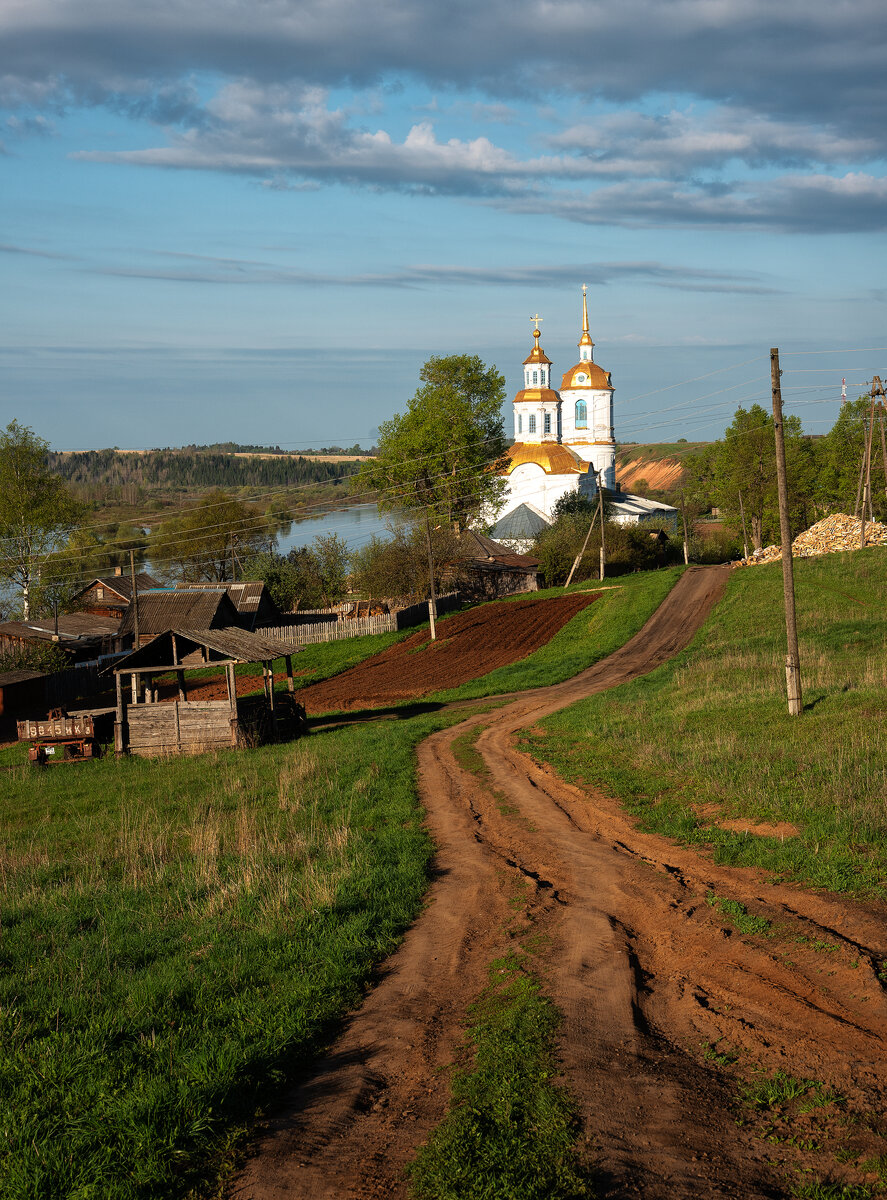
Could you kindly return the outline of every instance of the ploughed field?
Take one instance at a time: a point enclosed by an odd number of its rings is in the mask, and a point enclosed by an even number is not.
[[[393,702],[421,697],[448,688],[455,687],[523,658],[547,643],[566,623],[600,597],[600,593],[575,593],[553,598],[532,598],[489,604],[449,617],[439,624],[437,641],[431,643],[429,630],[424,629],[375,656],[330,679],[299,689],[298,698],[308,713],[382,706]]]

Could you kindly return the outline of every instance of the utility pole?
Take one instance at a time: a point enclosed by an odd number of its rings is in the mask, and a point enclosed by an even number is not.
[[[738,494],[741,517],[743,534],[744,557],[748,558],[749,556],[747,530],[741,490],[739,490]]]
[[[605,577],[606,554],[605,543],[605,535],[603,494],[602,483],[602,472],[598,470],[597,475],[599,498],[599,506],[601,535],[600,558],[600,580],[603,581]]]
[[[680,493],[680,506],[683,529],[683,544],[684,564],[689,565],[689,543],[685,501],[683,489]]]
[[[131,548],[130,553],[132,597],[133,610],[134,616],[134,648],[139,649],[139,608],[137,586],[134,559],[134,552]]]
[[[885,496],[887,496],[887,438],[885,438],[885,388],[879,376],[873,375],[871,390],[873,404],[877,397],[877,416],[879,427],[884,472]],[[871,505],[871,491],[869,491],[869,497]]]
[[[426,507],[425,515],[426,521],[426,530],[429,570],[429,577],[430,591],[428,604],[430,627],[430,641],[436,640],[436,598],[434,578],[434,568],[430,521],[428,508]]]
[[[771,348],[771,380],[782,551],[783,582],[787,641],[786,677],[789,715],[800,715],[802,711],[800,666],[796,624],[792,545],[788,504],[782,404],[778,348]]]
[[[595,523],[597,519],[597,508],[594,514],[584,541],[582,549],[575,558],[565,584],[565,591],[569,586],[573,576],[586,550]],[[599,494],[598,507],[600,507],[601,499]]]

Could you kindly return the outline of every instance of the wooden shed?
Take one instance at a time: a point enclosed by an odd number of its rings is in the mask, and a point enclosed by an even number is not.
[[[168,629],[113,665],[116,685],[115,752],[144,755],[192,753],[227,747],[243,747],[297,735],[304,730],[304,710],[295,702],[292,663],[294,645],[235,627],[202,629]],[[262,695],[237,697],[235,664],[262,663]],[[274,691],[272,662],[283,657],[286,665],[287,693],[279,697]],[[219,667],[214,679],[206,679],[206,667]],[[171,675],[176,682],[164,685],[159,677]]]
[[[119,619],[129,606],[132,598],[132,581],[130,575],[124,575],[118,567],[113,575],[97,576],[73,597],[71,605],[81,611],[98,615],[115,616]],[[141,572],[135,575],[136,589],[140,595],[148,589],[159,587],[159,582],[148,573]]]
[[[173,628],[209,630],[239,626],[237,609],[225,590],[179,589],[170,587],[151,589],[145,592],[138,591],[139,646],[143,646],[160,634]],[[134,634],[136,615],[135,606],[130,606],[124,613],[120,626],[120,634]]]

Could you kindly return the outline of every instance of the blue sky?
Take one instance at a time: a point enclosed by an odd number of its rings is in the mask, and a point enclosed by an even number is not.
[[[883,267],[887,205],[884,4],[854,0],[839,6],[811,0],[660,0],[432,5],[426,3],[264,0],[5,0],[0,18],[0,421],[18,418],[59,447],[172,445],[230,439],[292,446],[363,441],[412,394],[426,356],[469,351],[497,364],[516,391],[536,311],[543,315],[543,344],[559,371],[575,362],[582,282],[587,282],[597,361],[614,374],[617,437],[635,440],[717,437],[740,402],[768,402],[769,346],[781,347],[786,399],[813,433],[829,428],[845,376],[855,396],[876,371],[887,376]]]

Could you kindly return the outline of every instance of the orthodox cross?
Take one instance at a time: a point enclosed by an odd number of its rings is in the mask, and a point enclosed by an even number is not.
[[[537,313],[534,317],[530,318],[535,324],[535,328],[538,332],[539,326],[539,322],[543,320]]]

